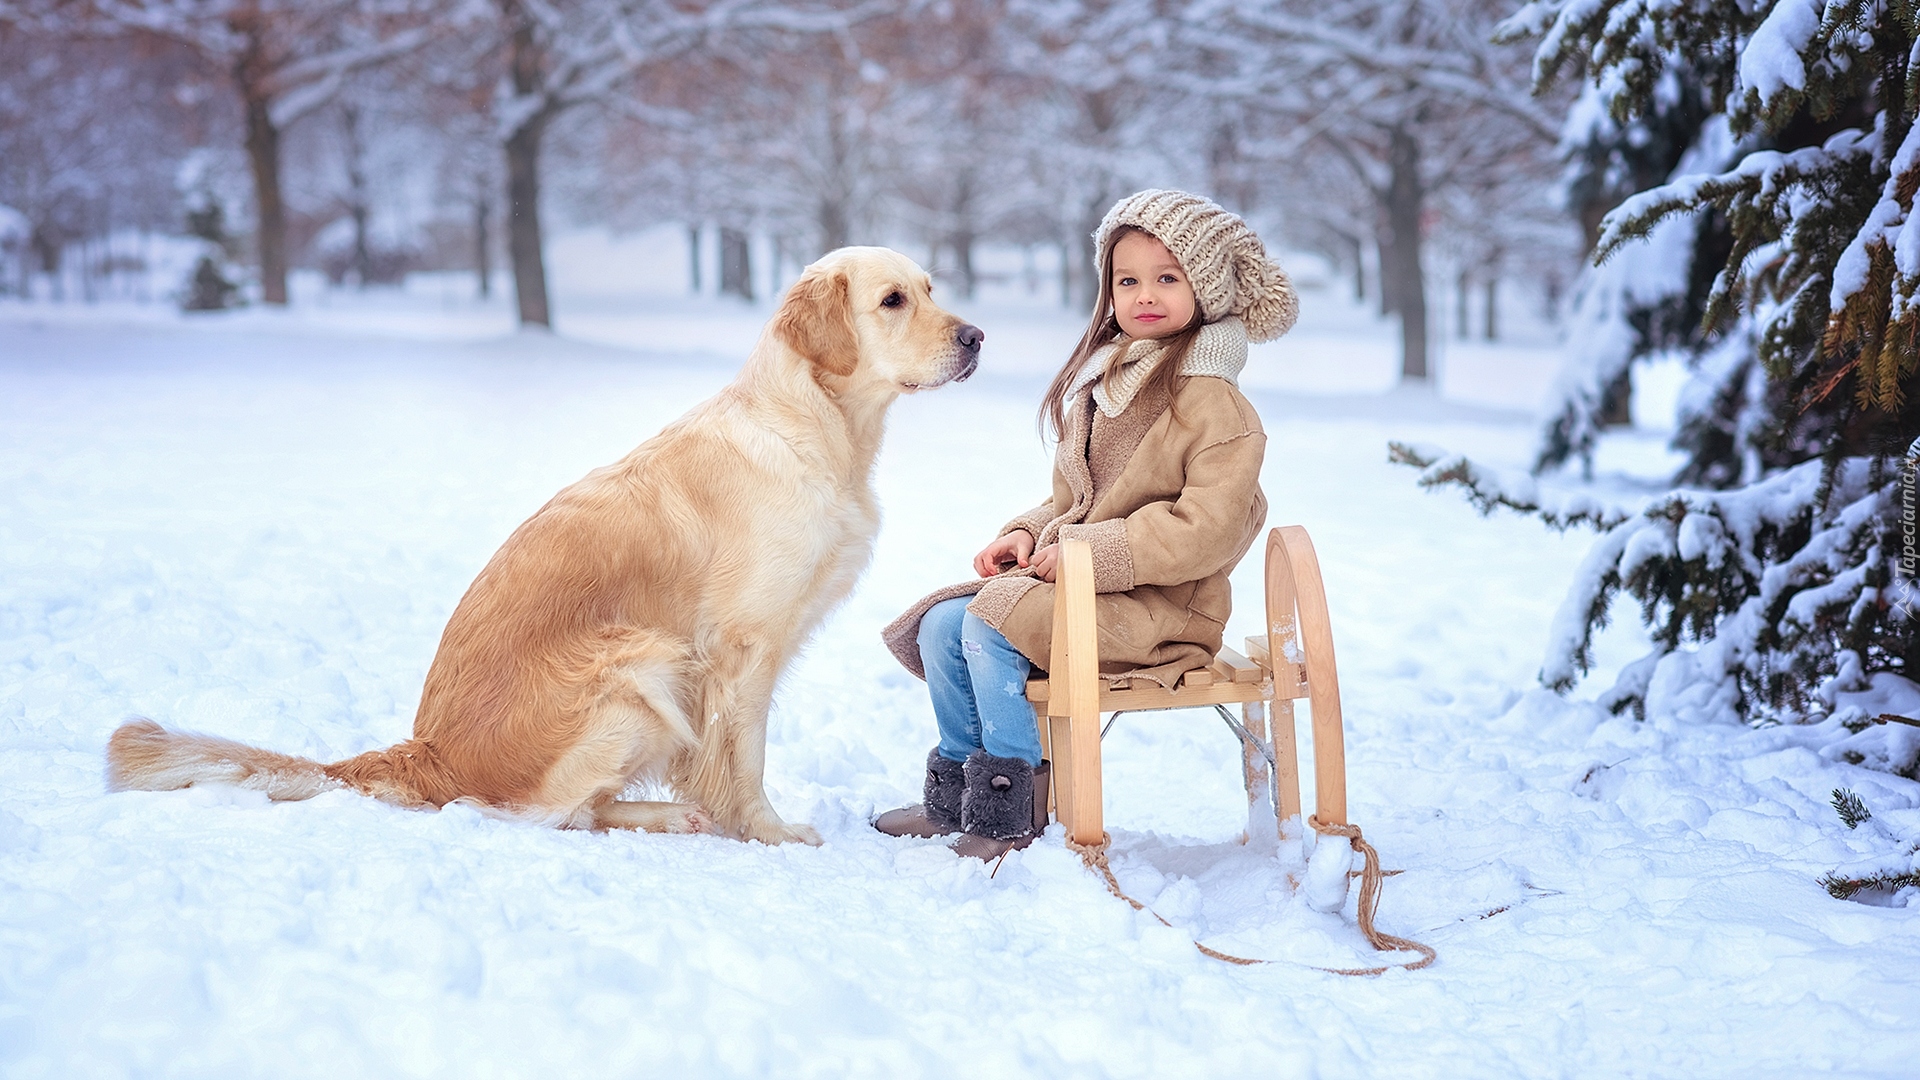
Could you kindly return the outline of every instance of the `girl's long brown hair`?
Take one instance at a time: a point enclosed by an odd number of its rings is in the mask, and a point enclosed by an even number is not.
[[[1122,334],[1112,308],[1113,253],[1120,238],[1132,232],[1152,236],[1146,230],[1130,225],[1117,228],[1108,238],[1100,259],[1100,277],[1091,323],[1070,357],[1053,379],[1043,397],[1038,417],[1043,431],[1057,441],[1064,438],[1067,390],[1092,355]],[[1184,378],[1179,372],[1204,322],[1197,301],[1191,322],[1163,340],[1169,350],[1139,392],[1144,394],[1156,389],[1164,391],[1170,406]],[[1128,349],[1121,349],[1110,358],[1100,379],[1104,382],[1113,376],[1125,361]],[[1175,410],[1175,423],[1180,420]]]

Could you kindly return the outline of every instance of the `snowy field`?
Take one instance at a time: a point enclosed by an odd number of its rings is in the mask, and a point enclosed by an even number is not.
[[[1693,1077],[1911,1077],[1920,1048],[1920,933],[1911,908],[1834,901],[1816,878],[1875,851],[1873,829],[1846,830],[1828,804],[1833,787],[1853,787],[1883,820],[1920,813],[1914,784],[1819,758],[1793,730],[1633,722],[1535,684],[1547,625],[1589,539],[1509,516],[1488,520],[1384,460],[1387,439],[1425,441],[1512,466],[1527,461],[1551,370],[1539,345],[1448,349],[1437,395],[1394,391],[1390,328],[1324,290],[1306,290],[1301,330],[1257,354],[1245,382],[1272,435],[1264,481],[1275,523],[1307,525],[1325,564],[1346,703],[1352,814],[1391,868],[1379,924],[1438,948],[1437,966],[1365,980],[1312,970],[1373,963],[1352,915],[1312,912],[1288,884],[1303,854],[1243,844],[1236,740],[1208,713],[1125,717],[1107,741],[1107,814],[1121,883],[1174,924],[1171,930],[1115,900],[1053,833],[990,873],[931,842],[887,839],[866,826],[874,812],[915,798],[934,725],[923,689],[884,652],[877,629],[928,588],[958,578],[1001,521],[1044,495],[1048,462],[1032,422],[1043,380],[1079,331],[1075,317],[1012,286],[961,309],[988,333],[978,377],[898,404],[877,478],[887,518],[869,574],[783,683],[771,720],[767,786],[782,814],[818,827],[824,846],[770,848],[714,838],[555,832],[452,810],[408,813],[342,792],[291,805],[232,790],[103,794],[102,747],[114,725],[134,714],[330,761],[404,738],[443,620],[493,548],[556,489],[623,452],[727,381],[770,312],[568,270],[561,260],[557,335],[512,333],[505,303],[475,304],[453,278],[371,295],[306,293],[292,311],[186,318],[159,306],[0,303],[0,1076]],[[1661,435],[1642,431],[1608,445],[1600,472],[1619,491],[1662,468]],[[1627,610],[1600,644],[1603,669],[1639,654],[1635,621]],[[1229,641],[1255,629],[1260,568],[1248,560]],[[1193,941],[1276,964],[1232,967],[1197,954]]]

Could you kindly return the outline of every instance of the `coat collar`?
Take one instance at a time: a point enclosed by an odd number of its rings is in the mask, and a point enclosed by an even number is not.
[[[1090,384],[1095,405],[1110,419],[1123,413],[1167,352],[1167,345],[1160,339],[1135,340],[1123,335],[1092,354],[1068,390],[1069,400]],[[1246,364],[1248,340],[1245,326],[1238,317],[1229,316],[1202,326],[1180,369],[1183,375],[1219,377],[1237,385],[1237,376]],[[1113,379],[1100,379],[1116,350],[1126,349],[1125,359]]]

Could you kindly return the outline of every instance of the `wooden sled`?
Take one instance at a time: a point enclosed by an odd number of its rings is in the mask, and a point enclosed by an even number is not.
[[[1102,714],[1211,706],[1242,741],[1244,779],[1249,805],[1249,838],[1266,829],[1281,835],[1302,812],[1292,703],[1301,697],[1310,700],[1317,798],[1315,817],[1320,826],[1347,825],[1343,727],[1332,636],[1318,560],[1305,528],[1287,525],[1269,531],[1265,554],[1265,633],[1246,638],[1246,654],[1224,647],[1209,665],[1186,672],[1172,691],[1146,680],[1106,683],[1100,678],[1091,548],[1085,541],[1063,541],[1058,566],[1052,649],[1048,674],[1028,681],[1026,694],[1036,709],[1044,749],[1053,763],[1051,803],[1070,840],[1080,845],[1099,846],[1104,838],[1101,760]],[[1226,706],[1239,704],[1239,720]]]

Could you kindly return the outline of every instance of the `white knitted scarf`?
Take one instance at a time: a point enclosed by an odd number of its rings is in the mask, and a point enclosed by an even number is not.
[[[1069,401],[1090,383],[1095,383],[1092,395],[1101,412],[1112,419],[1122,413],[1168,351],[1165,339],[1131,339],[1123,335],[1092,354],[1069,389]],[[1244,324],[1238,317],[1228,316],[1201,327],[1181,367],[1182,375],[1219,377],[1237,385],[1237,376],[1247,361],[1248,338]],[[1116,349],[1128,349],[1127,358],[1112,379],[1099,379]]]

